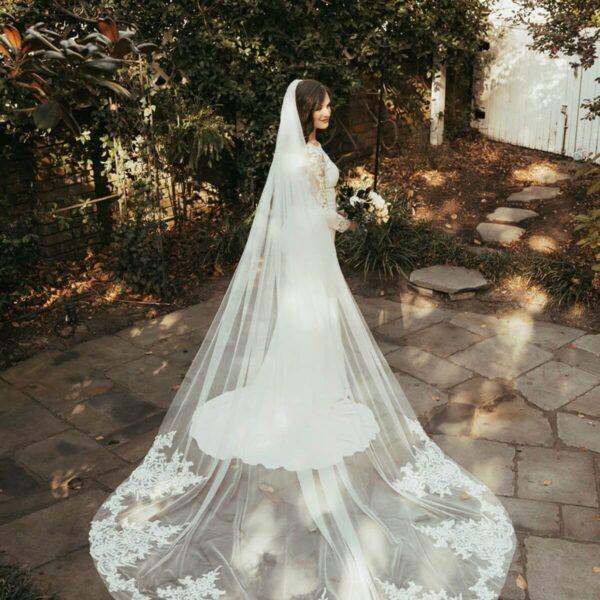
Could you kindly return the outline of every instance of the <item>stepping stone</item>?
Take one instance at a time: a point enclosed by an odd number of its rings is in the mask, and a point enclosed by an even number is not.
[[[507,198],[507,202],[514,202],[526,204],[543,200],[550,200],[556,198],[560,193],[560,188],[552,187],[538,186],[534,185],[534,186],[527,187],[520,191],[512,194]]]
[[[529,209],[514,208],[508,207],[498,207],[493,212],[486,215],[487,220],[496,223],[518,223],[539,216],[537,212]]]
[[[433,412],[444,406],[447,402],[447,394],[440,390],[411,376],[396,373],[395,375],[407,398],[417,416],[427,420]]]
[[[567,405],[563,407],[563,410],[573,411],[596,417],[600,417],[600,385],[598,385]]]
[[[476,226],[476,231],[484,242],[500,244],[504,245],[513,243],[517,241],[525,234],[525,230],[517,226],[511,225],[492,223],[481,223]]]
[[[445,358],[482,340],[484,338],[465,329],[445,322],[441,322],[430,327],[414,332],[407,334],[403,339],[403,345],[412,346],[416,347],[441,357]]]
[[[448,265],[436,265],[429,267],[420,269],[413,271],[410,275],[410,282],[414,285],[434,290],[451,294],[455,294],[464,291],[483,289],[489,286],[489,282],[476,270],[460,267]]]

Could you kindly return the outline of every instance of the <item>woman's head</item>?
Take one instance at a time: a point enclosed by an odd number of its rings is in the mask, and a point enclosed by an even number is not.
[[[331,114],[331,93],[328,87],[316,80],[306,79],[299,82],[296,88],[296,103],[305,139],[307,139],[313,130],[324,129],[328,127]]]

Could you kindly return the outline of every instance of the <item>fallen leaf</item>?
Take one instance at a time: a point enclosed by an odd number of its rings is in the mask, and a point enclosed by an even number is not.
[[[594,573],[600,573],[600,566],[594,566],[592,570],[593,570]]]
[[[524,577],[520,574],[519,574],[516,579],[516,584],[518,588],[522,590],[526,590],[528,586],[527,582]]]
[[[181,384],[176,384],[172,386],[171,385],[171,389],[175,391],[179,389],[180,385]]]
[[[543,485],[545,486],[549,486],[552,482],[552,480],[550,479],[546,479],[543,481]]]

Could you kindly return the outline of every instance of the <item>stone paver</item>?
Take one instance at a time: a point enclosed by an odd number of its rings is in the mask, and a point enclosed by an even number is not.
[[[470,371],[462,368],[446,360],[414,347],[406,346],[386,355],[387,360],[392,367],[418,378],[425,382],[443,389],[453,386],[469,378],[471,375]]]
[[[554,410],[566,404],[595,386],[600,382],[595,376],[563,363],[555,361],[550,361],[516,379],[515,386],[528,400],[546,410]]]
[[[84,548],[69,554],[63,558],[52,561],[42,566],[33,573],[33,579],[43,585],[50,585],[53,592],[57,594],[61,600],[82,600],[82,593],[85,593],[85,598],[89,600],[111,600],[111,596],[99,577],[95,568],[88,549]]]
[[[446,393],[409,375],[395,374],[408,400],[418,417],[429,417],[432,412],[438,410],[446,404],[448,399]]]
[[[451,294],[455,294],[463,291],[478,290],[487,288],[490,284],[479,271],[451,265],[436,265],[412,271],[409,277],[410,282],[414,285],[433,290]]]
[[[511,343],[528,343],[536,345],[546,350],[553,351],[576,339],[584,335],[584,331],[580,329],[572,328],[544,321],[536,321],[528,314],[524,312],[518,311],[510,315],[499,318],[498,335],[506,338]]]
[[[119,332],[118,336],[142,348],[149,348],[159,341],[172,336],[180,336],[195,330],[207,331],[220,304],[221,299],[202,303],[170,313],[149,321],[145,321]]]
[[[513,461],[515,454],[515,449],[505,444],[483,440],[473,440],[465,438],[435,435],[431,438],[454,460],[464,468],[478,477],[496,493],[501,495],[512,496],[514,492],[514,482]]]
[[[582,544],[559,539],[554,539],[531,536],[525,539],[525,545],[527,553],[527,576],[529,599],[534,600],[597,600],[599,574],[593,571],[598,565],[598,547],[590,544]]]
[[[472,434],[474,417],[476,410],[475,406],[470,404],[452,403],[444,407],[432,417],[429,423],[429,432],[438,433],[454,436],[468,436]]]
[[[67,420],[78,428],[95,436],[108,434],[121,429],[159,411],[159,407],[154,404],[140,400],[129,390],[119,385],[115,385],[109,390],[71,408],[65,416]]]
[[[538,320],[522,309],[494,315],[437,308],[435,303],[412,292],[385,297],[355,298],[408,400],[399,399],[399,406],[412,406],[433,439],[446,453],[500,495],[518,531],[520,540],[501,598],[505,600],[582,600],[600,575],[592,572],[589,555],[600,556],[598,491],[600,402],[600,360],[597,334]],[[94,569],[87,550],[88,523],[104,497],[126,479],[151,446],[167,409],[217,310],[221,298],[132,326],[116,335],[99,338],[64,351],[44,352],[0,374],[0,549],[32,569],[35,580],[59,593],[61,600],[109,598]],[[373,504],[381,495],[382,481],[374,476],[371,482]],[[74,489],[65,484],[75,478],[80,480]],[[529,589],[518,587],[527,578]]]
[[[374,328],[404,316],[409,313],[412,307],[404,304],[387,299],[371,298],[366,298],[362,297],[357,299],[357,303],[369,327]]]
[[[564,522],[565,536],[571,538],[582,541],[595,542],[600,542],[600,511],[597,509],[568,505],[562,506],[562,513]]]
[[[546,535],[556,535],[560,533],[560,526],[559,505],[548,502],[543,502],[511,497],[501,497],[502,502],[506,508],[517,531],[523,531]]]
[[[385,337],[393,341],[399,341],[406,335],[411,332],[424,329],[432,325],[440,322],[446,319],[450,313],[446,310],[434,308],[411,308],[402,318],[394,320],[375,329],[376,333]]]
[[[600,358],[591,352],[575,347],[573,343],[557,351],[555,355],[557,360],[578,368],[579,369],[600,378]]]
[[[569,446],[585,448],[600,453],[600,421],[580,417],[576,415],[564,413],[558,413],[557,418],[558,435],[565,444]]]
[[[470,332],[464,328],[458,327],[449,323],[443,322],[407,335],[402,340],[403,345],[416,347],[441,357],[445,358],[458,351],[466,348],[483,339],[482,337]]]
[[[507,340],[496,338],[488,338],[468,348],[449,357],[452,362],[469,369],[489,378],[512,378],[541,364],[551,359],[552,355],[536,346],[524,343],[520,344],[512,344]]]
[[[492,440],[529,445],[553,446],[554,437],[548,418],[542,412],[528,405],[519,396],[515,396],[510,400],[501,402],[494,406],[479,410],[474,418],[473,431],[474,436]]]
[[[508,207],[497,207],[493,212],[486,215],[486,219],[491,222],[498,223],[520,223],[523,221],[537,217],[538,213],[532,210]]]
[[[69,427],[65,422],[57,418],[45,408],[33,402],[29,402],[14,410],[8,411],[0,417],[0,455],[33,442],[44,439],[52,435],[65,430]]]
[[[17,459],[31,471],[46,479],[54,486],[60,485],[72,478],[78,476],[84,476],[90,473],[106,471],[121,465],[120,459],[81,432],[73,430],[69,430],[36,443],[29,445],[16,453]]]
[[[186,371],[180,367],[173,366],[165,359],[151,355],[147,355],[143,357],[108,370],[106,374],[111,380],[129,389],[140,399],[164,408],[169,406],[174,396],[178,386],[182,381]]]
[[[600,334],[596,334],[594,335],[586,335],[578,338],[573,344],[578,348],[587,351],[595,355],[600,357]]]
[[[488,379],[480,376],[476,376],[452,388],[449,393],[449,402],[456,402],[466,404],[472,404],[476,406],[484,406],[490,404],[512,392],[512,388],[508,381],[499,379]]]
[[[94,490],[59,502],[47,508],[0,526],[0,538],[4,550],[21,564],[33,568],[63,556],[68,553],[86,546],[88,541],[89,525],[91,519],[107,495],[104,491]]]
[[[531,203],[541,200],[548,200],[556,198],[560,193],[560,188],[554,187],[534,186],[536,185],[527,187],[520,191],[512,194],[507,198],[507,201],[528,205]]]
[[[479,223],[476,228],[476,232],[480,235],[482,241],[488,243],[493,243],[503,245],[507,245],[518,241],[525,233],[525,229],[512,225],[493,223]]]
[[[587,453],[575,451],[544,448],[529,447],[522,449],[518,463],[518,496],[524,498],[580,505],[594,507],[598,506],[592,459]]]
[[[484,337],[491,337],[496,335],[503,329],[503,324],[501,320],[494,316],[470,312],[457,312],[448,320],[452,324],[464,328],[471,332]]]
[[[600,385],[593,388],[578,398],[563,407],[563,410],[574,411],[584,413],[584,414],[596,417],[600,417]]]
[[[12,498],[20,498],[34,493],[40,489],[40,484],[25,470],[11,458],[0,459],[0,502],[4,502]]]

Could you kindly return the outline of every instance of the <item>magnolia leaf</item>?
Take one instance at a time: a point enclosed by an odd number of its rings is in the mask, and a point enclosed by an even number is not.
[[[45,102],[36,107],[33,113],[33,118],[37,127],[43,129],[51,129],[57,125],[61,117],[61,108],[58,102],[51,100],[52,101]]]
[[[148,43],[142,43],[136,46],[136,50],[139,52],[148,54],[157,50],[158,49],[158,45],[152,43],[146,42]]]
[[[2,42],[2,40],[0,40],[0,54],[2,54],[8,58],[10,59],[11,58],[11,54],[10,51],[6,48]]]
[[[122,61],[120,60],[109,57],[99,59],[87,60],[84,64],[84,68],[92,70],[96,72],[99,71],[112,74],[122,65]]]
[[[113,18],[107,18],[105,19],[99,19],[96,25],[97,29],[112,42],[116,42],[119,38],[119,33],[117,25]]]
[[[124,57],[132,51],[133,47],[132,43],[129,39],[121,38],[115,44],[112,51],[111,55],[116,58],[120,59]]]
[[[42,54],[43,58],[54,59],[63,61],[67,59],[65,56],[62,52],[58,52],[53,50],[45,50]]]
[[[14,26],[10,25],[4,25],[1,30],[9,44],[16,49],[20,49],[22,46],[22,38],[19,32]]]
[[[26,30],[25,41],[30,43],[34,43],[34,41],[37,41],[39,45],[55,51],[60,52],[60,49],[53,44],[48,38],[44,36],[35,29],[35,27],[31,27]]]
[[[93,82],[95,84],[109,89],[115,93],[119,95],[128,99],[131,99],[132,97],[131,93],[125,88],[121,85],[113,81],[103,79],[91,76],[86,76],[86,79]]]

